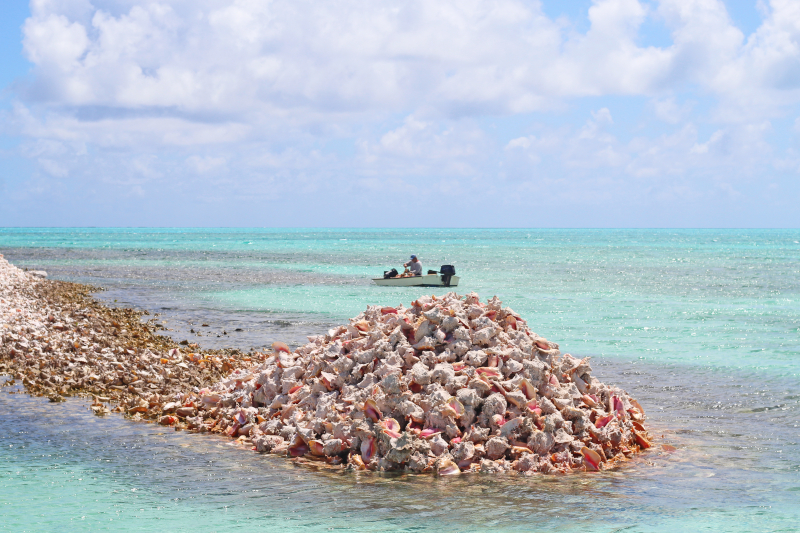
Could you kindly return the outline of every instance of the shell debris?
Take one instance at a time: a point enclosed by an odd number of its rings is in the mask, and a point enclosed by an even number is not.
[[[212,395],[201,397],[197,392],[204,386],[217,382],[237,368],[248,367],[262,355],[234,350],[198,350],[194,345],[182,345],[156,333],[159,327],[155,319],[143,324],[142,313],[130,309],[108,308],[90,297],[96,289],[85,285],[46,279],[17,268],[0,255],[0,374],[12,377],[2,383],[7,386],[20,381],[28,393],[50,398],[50,402],[59,402],[70,396],[82,396],[93,399],[89,409],[99,417],[114,411],[134,419],[155,422],[180,429],[204,430],[203,417],[220,400]],[[252,429],[244,424],[236,433]]]

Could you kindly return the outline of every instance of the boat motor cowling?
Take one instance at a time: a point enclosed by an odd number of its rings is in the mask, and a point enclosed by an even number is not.
[[[445,287],[449,287],[450,285],[451,277],[455,275],[455,269],[453,265],[442,265],[440,268],[441,279]]]

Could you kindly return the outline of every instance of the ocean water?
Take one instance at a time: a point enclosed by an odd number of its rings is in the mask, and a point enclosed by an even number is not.
[[[104,287],[97,297],[109,304],[131,306],[157,314],[171,336],[208,346],[261,347],[278,339],[296,345],[364,310],[368,304],[406,305],[422,294],[444,290],[376,287],[370,279],[418,254],[425,269],[454,264],[461,279],[457,293],[478,292],[483,299],[496,295],[526,319],[533,329],[577,357],[591,356],[595,376],[634,393],[645,409],[657,440],[679,448],[667,454],[657,447],[619,470],[561,478],[465,476],[441,480],[425,476],[333,473],[298,467],[287,460],[250,453],[215,438],[174,432],[112,416],[96,419],[79,399],[60,404],[0,390],[0,530],[109,530],[226,531],[235,529],[277,531],[800,531],[800,230],[494,230],[0,229],[0,253],[20,267],[48,270],[50,276]]]

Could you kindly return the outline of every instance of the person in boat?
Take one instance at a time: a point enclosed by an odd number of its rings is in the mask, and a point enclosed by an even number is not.
[[[407,271],[409,276],[422,276],[422,266],[418,259],[416,255],[411,255],[409,262],[404,264],[404,267],[406,267],[406,272],[403,273],[405,277]]]

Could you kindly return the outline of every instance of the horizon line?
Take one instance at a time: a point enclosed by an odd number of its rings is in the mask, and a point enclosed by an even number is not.
[[[12,229],[56,230],[83,229],[188,229],[194,230],[205,229],[240,229],[261,230],[265,229],[276,230],[394,230],[398,231],[417,230],[800,230],[800,227],[657,227],[536,227],[511,226],[507,227],[463,227],[459,226],[437,227],[412,227],[344,226],[0,226],[0,231]]]

